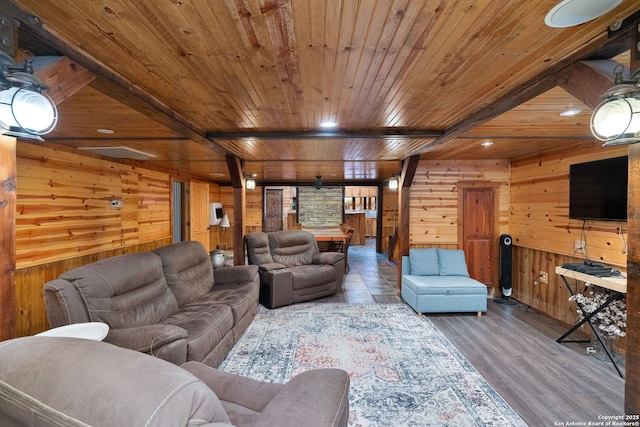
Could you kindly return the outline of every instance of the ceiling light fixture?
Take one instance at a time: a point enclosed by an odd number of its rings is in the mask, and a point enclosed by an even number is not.
[[[622,2],[622,0],[563,0],[550,10],[545,17],[545,24],[550,27],[555,28],[564,28],[579,25],[599,17],[607,13],[612,10]]]
[[[33,55],[28,51],[24,51],[25,60],[22,66],[18,67],[11,56],[0,51],[0,133],[11,136],[42,141],[41,136],[53,130],[57,122],[57,110],[54,102],[45,92],[49,89],[42,81],[33,75]]]
[[[481,143],[481,146],[486,147],[491,146],[495,143],[492,141],[485,141]]]
[[[569,109],[559,113],[560,116],[565,117],[574,116],[579,114],[583,111],[579,109]]]
[[[591,129],[593,134],[597,139],[605,141],[604,146],[626,145],[640,142],[640,69],[635,71],[628,81],[622,77],[624,67],[620,65],[614,69],[615,78],[614,86],[601,95],[604,100],[593,112],[591,118]]]
[[[322,122],[321,121],[320,126],[323,128],[333,128],[337,126],[337,124],[335,121],[327,120]]]

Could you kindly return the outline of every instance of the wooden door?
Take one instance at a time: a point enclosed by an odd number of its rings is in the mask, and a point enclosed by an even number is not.
[[[495,208],[496,204],[494,188],[462,188],[462,199],[463,203],[462,212],[462,245],[465,252],[470,276],[490,287],[496,286],[494,277],[497,270],[495,264],[494,248],[495,218]]]
[[[265,232],[279,231],[283,230],[283,189],[266,189],[265,192]]]
[[[188,197],[189,201],[188,217],[189,233],[189,240],[201,242],[209,252],[210,248],[209,243],[210,242],[209,229],[209,185],[205,183],[193,181],[189,183]]]

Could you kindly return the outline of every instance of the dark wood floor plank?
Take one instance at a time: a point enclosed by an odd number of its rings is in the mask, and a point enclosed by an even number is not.
[[[428,316],[432,321],[528,424],[534,426],[553,425],[557,422],[598,422],[603,415],[620,415],[624,413],[624,380],[620,378],[611,363],[586,354],[587,344],[560,344],[555,341],[568,328],[547,316],[531,311],[525,311],[526,305],[507,306],[490,302],[487,315],[480,318],[466,315],[440,315]]]

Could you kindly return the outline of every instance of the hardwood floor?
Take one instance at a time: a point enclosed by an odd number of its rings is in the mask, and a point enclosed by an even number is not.
[[[556,343],[556,339],[566,331],[568,327],[521,304],[514,306],[504,305],[489,301],[488,313],[479,318],[474,314],[432,315],[427,316],[448,338],[524,420],[532,426],[585,425],[603,420],[602,416],[624,415],[624,380],[617,373],[609,360],[601,360],[586,353],[587,343]],[[329,302],[341,301],[351,303],[403,303],[396,293],[397,285],[396,266],[387,260],[385,255],[375,253],[375,245],[369,238],[366,246],[350,246],[349,251],[350,271],[345,277],[343,293],[323,300]],[[624,359],[619,355],[619,364],[624,373]]]

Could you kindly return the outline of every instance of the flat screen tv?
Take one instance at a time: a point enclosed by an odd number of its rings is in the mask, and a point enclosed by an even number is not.
[[[628,156],[618,157],[570,165],[570,190],[569,215],[570,219],[591,220],[616,221],[625,222],[627,218],[628,172]]]

